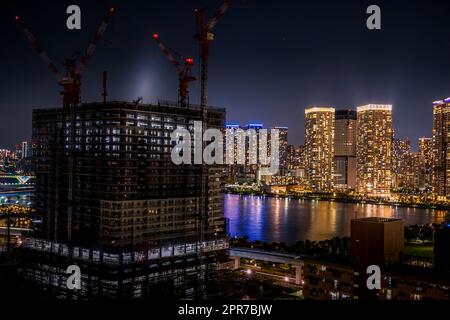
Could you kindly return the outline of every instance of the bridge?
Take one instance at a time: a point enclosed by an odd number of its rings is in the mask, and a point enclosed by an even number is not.
[[[34,187],[32,186],[20,187],[16,187],[10,190],[6,190],[2,189],[2,185],[0,185],[0,205],[4,204],[8,205],[15,204],[19,204],[25,206],[29,206],[31,201],[32,191],[33,193]]]
[[[28,176],[8,175],[0,175],[0,185],[12,186],[17,185],[33,185],[34,183],[35,177],[33,176]]]
[[[5,175],[0,175],[0,204],[20,204],[28,206],[30,205],[32,192],[34,191],[35,185],[35,176]]]
[[[295,283],[299,286],[302,282],[302,270],[304,263],[304,257],[306,256],[287,253],[268,251],[258,249],[237,247],[229,247],[229,254],[230,258],[234,260],[234,269],[240,268],[240,259],[242,258],[282,264],[289,264],[294,268],[296,272],[296,276]]]
[[[23,228],[10,227],[10,236],[18,236],[18,237],[29,234],[34,230]],[[0,236],[3,235],[7,235],[8,233],[7,227],[0,227]]]

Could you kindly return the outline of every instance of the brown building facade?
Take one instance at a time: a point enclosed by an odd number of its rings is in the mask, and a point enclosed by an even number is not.
[[[363,268],[363,269],[370,265],[377,265],[381,267],[388,265],[401,263],[402,259],[404,244],[404,232],[403,221],[400,219],[393,219],[373,217],[357,219],[351,220],[351,258],[354,265]]]

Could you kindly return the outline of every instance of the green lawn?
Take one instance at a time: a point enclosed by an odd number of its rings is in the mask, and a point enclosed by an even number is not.
[[[404,255],[417,257],[419,258],[423,258],[432,259],[433,255],[433,246],[425,245],[405,245],[404,250]]]

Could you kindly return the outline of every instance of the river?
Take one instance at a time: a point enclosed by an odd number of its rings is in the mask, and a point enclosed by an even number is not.
[[[399,207],[385,205],[348,203],[310,200],[282,198],[229,194],[224,194],[224,201],[225,216],[228,220],[228,231],[231,236],[248,236],[250,240],[259,240],[269,242],[284,242],[288,244],[301,240],[326,240],[335,236],[339,237],[350,236],[350,221],[355,218],[368,217],[374,217],[398,218],[403,219],[405,226],[417,224],[419,225],[443,221],[448,211],[431,209]]]

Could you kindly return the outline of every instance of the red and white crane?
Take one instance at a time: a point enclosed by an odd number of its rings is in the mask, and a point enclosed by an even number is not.
[[[156,32],[151,36],[166,57],[175,67],[179,77],[179,83],[178,92],[179,100],[178,102],[180,107],[189,107],[189,83],[197,80],[192,75],[192,69],[194,65],[194,59],[192,58],[185,57],[168,48],[161,40],[158,34]],[[181,62],[173,55],[176,55],[183,60],[184,63],[182,67]]]
[[[98,43],[105,31],[112,17],[115,12],[115,8],[112,7],[108,9],[106,16],[102,20],[98,29],[92,41],[78,62],[75,58],[67,58],[64,63],[65,71],[64,75],[61,74],[46,52],[42,47],[23,21],[19,16],[15,16],[15,20],[18,25],[25,35],[33,48],[37,51],[43,61],[56,78],[58,82],[63,88],[61,94],[63,98],[63,105],[65,108],[69,108],[80,103],[81,76],[86,64],[93,53]]]
[[[75,146],[75,131],[76,107],[80,102],[81,76],[86,64],[93,53],[98,43],[105,31],[112,17],[115,12],[115,8],[111,7],[101,22],[99,27],[92,41],[84,53],[79,60],[72,58],[66,59],[64,63],[65,71],[65,75],[61,74],[46,52],[39,43],[34,35],[30,31],[26,25],[19,16],[15,16],[15,20],[24,33],[31,45],[37,52],[43,61],[56,78],[58,82],[63,88],[61,94],[63,98],[63,108],[70,110],[70,147],[67,154],[68,166],[68,187],[67,226],[67,239],[70,245],[72,238],[73,194],[74,196],[75,182],[74,178],[76,165],[75,158],[77,152]],[[104,102],[106,98],[106,74],[104,74]]]

